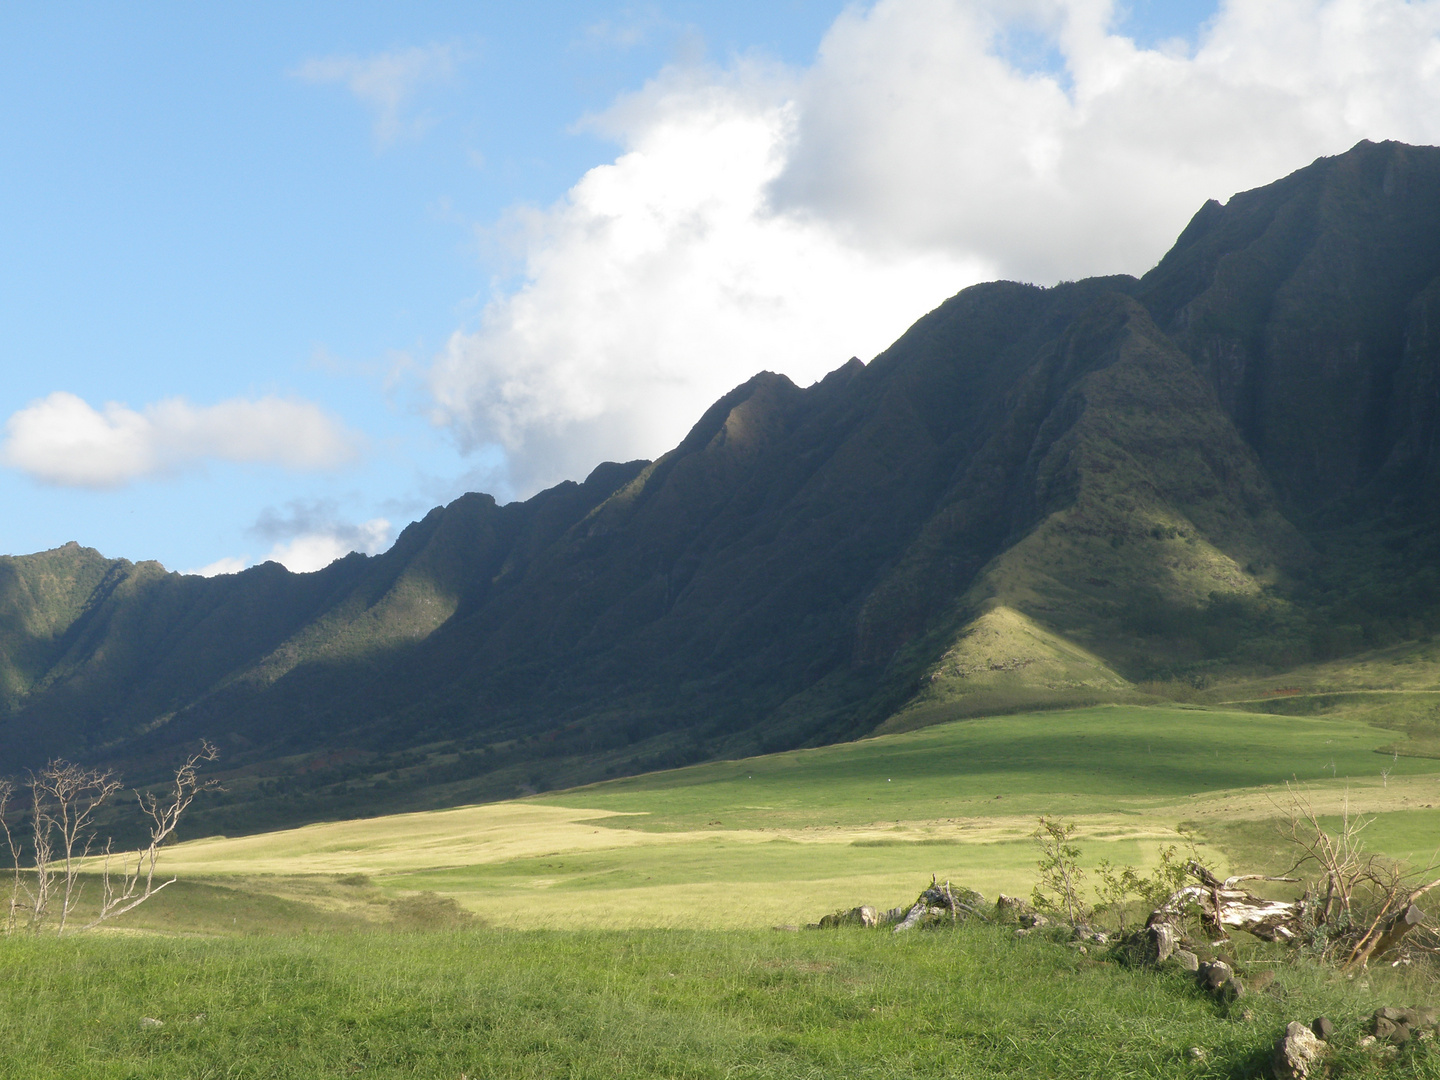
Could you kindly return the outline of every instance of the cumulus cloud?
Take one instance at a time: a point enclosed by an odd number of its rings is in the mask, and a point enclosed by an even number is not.
[[[1001,275],[1043,283],[1091,274],[1146,271],[1205,200],[1257,186],[1364,138],[1440,142],[1440,0],[1228,0],[1191,47],[1142,48],[1116,30],[1116,5],[1104,0],[882,0],[848,10],[832,25],[811,68],[790,72],[743,61],[726,70],[669,71],[595,121],[623,147],[616,161],[589,171],[558,204],[514,216],[524,274],[518,285],[500,288],[475,327],[454,335],[431,369],[434,417],[471,449],[503,450],[516,494],[585,471],[601,458],[651,457],[674,443],[710,400],[763,367],[807,382],[854,353],[867,359],[937,301],[976,280]],[[1026,66],[1013,44],[1022,33],[1046,43],[1028,53],[1058,58],[1050,67]]]
[[[1192,53],[1143,48],[1113,31],[1115,5],[1094,0],[1037,0],[1000,4],[948,0],[883,0],[867,10],[847,10],[832,26],[795,99],[797,119],[784,170],[772,189],[776,206],[826,221],[868,250],[933,249],[978,254],[1009,276],[1038,281],[1149,269],[1204,200],[1270,182],[1324,154],[1341,152],[1363,138],[1432,142],[1440,137],[1440,5],[1430,0],[1230,0],[1204,30]],[[1006,59],[1007,36],[1018,24],[1050,36],[1064,70],[1027,72]]]
[[[309,501],[299,500],[288,502],[284,511],[268,508],[260,514],[249,533],[274,545],[262,561],[275,561],[298,573],[315,571],[352,552],[376,554],[386,549],[394,539],[391,524],[386,518],[376,518],[357,524],[343,520],[335,500],[321,499]]]
[[[433,44],[363,57],[351,55],[310,58],[292,72],[294,76],[313,83],[339,83],[373,111],[376,143],[383,147],[404,135],[420,135],[430,123],[424,116],[406,118],[405,107],[418,89],[425,84],[448,80],[453,74],[458,58],[455,47],[447,44]]]
[[[111,401],[98,410],[74,394],[57,391],[20,409],[7,420],[0,462],[46,484],[97,489],[117,488],[140,478],[176,472],[209,459],[275,465],[295,470],[330,469],[356,457],[362,440],[311,402],[270,397],[254,400],[234,399],[211,406],[196,406],[181,398],[164,399],[139,411]]]
[[[725,78],[674,72],[598,120],[628,147],[613,164],[592,169],[555,208],[516,216],[526,265],[524,285],[489,304],[475,333],[455,333],[431,372],[436,421],[453,425],[467,448],[498,443],[508,454],[511,483],[522,493],[564,477],[582,475],[600,459],[652,455],[677,439],[708,402],[762,368],[779,369],[807,383],[856,354],[871,356],[921,313],[960,286],[982,278],[991,267],[965,255],[932,252],[886,257],[857,250],[827,225],[770,213],[764,193],[783,168],[793,117],[780,73],[747,67]]]

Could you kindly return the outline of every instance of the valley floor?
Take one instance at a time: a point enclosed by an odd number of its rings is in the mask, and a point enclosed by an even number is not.
[[[752,928],[807,923],[838,907],[909,903],[932,873],[986,893],[1030,894],[1037,854],[1030,835],[1042,813],[1077,824],[1086,863],[1153,865],[1162,846],[1192,847],[1212,868],[1278,872],[1290,864],[1276,829],[1299,797],[1327,816],[1349,809],[1375,818],[1366,835],[1371,847],[1423,867],[1435,862],[1440,836],[1440,760],[1393,754],[1397,733],[1353,720],[1176,707],[1109,706],[965,721],[851,743],[641,776],[525,800],[326,824],[242,838],[209,838],[166,849],[166,870],[229,891],[276,896],[364,921],[388,917],[387,900],[420,890],[449,896],[494,926],[513,928]]]

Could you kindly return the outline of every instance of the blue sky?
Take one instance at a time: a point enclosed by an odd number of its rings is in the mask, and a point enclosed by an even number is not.
[[[1422,55],[1440,19],[1434,3],[1106,3],[1095,0],[888,0],[875,4],[772,0],[762,3],[73,4],[9,4],[0,10],[0,423],[1,552],[26,553],[76,539],[111,556],[158,559],[171,569],[233,569],[272,556],[307,570],[348,549],[381,550],[405,523],[470,488],[518,498],[607,458],[660,454],[723,389],[768,366],[805,383],[854,354],[867,360],[927,308],[970,282],[1000,275],[1040,281],[1149,266],[1203,199],[1259,184],[1367,136],[1432,141],[1435,89]]]

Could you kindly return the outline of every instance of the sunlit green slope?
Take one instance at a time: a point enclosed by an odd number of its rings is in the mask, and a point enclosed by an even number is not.
[[[805,921],[838,905],[903,902],[921,879],[938,872],[988,892],[1028,893],[1036,854],[1028,837],[1041,813],[1078,822],[1088,859],[1148,864],[1164,843],[1199,844],[1206,860],[1223,867],[1229,849],[1285,812],[1291,783],[1325,813],[1343,804],[1383,813],[1393,833],[1440,798],[1440,762],[1376,752],[1395,733],[1342,719],[1278,717],[1236,712],[1122,706],[972,720],[838,745],[651,774],[518,801],[325,824],[254,836],[190,841],[166,852],[166,865],[187,880],[200,878],[363,910],[364,893],[342,883],[351,875],[366,874],[386,896],[420,888],[456,897],[469,908],[507,926],[600,925],[748,926]]]

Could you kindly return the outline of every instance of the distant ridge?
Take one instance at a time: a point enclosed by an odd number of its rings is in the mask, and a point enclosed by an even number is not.
[[[493,797],[714,757],[814,744],[966,715],[1133,697],[1243,666],[1270,672],[1430,632],[1440,621],[1440,149],[1365,142],[1268,186],[1203,206],[1159,265],[1143,278],[1097,278],[1045,288],[1000,281],[967,289],[931,312],[868,366],[853,359],[807,389],[762,372],[710,407],[678,447],[653,462],[609,463],[516,505],[470,493],[408,527],[390,551],[297,576],[272,563],[212,580],[167,573],[157,564],[109,560],[79,544],[0,561],[0,753],[18,769],[55,754],[116,763],[141,776],[201,735],[219,743],[238,778],[206,827],[233,831],[301,819]]]

